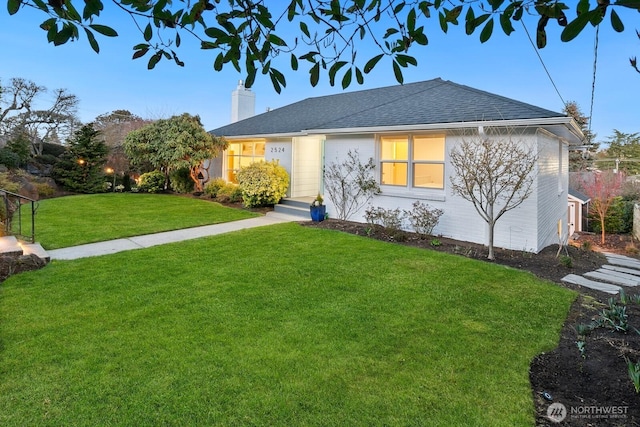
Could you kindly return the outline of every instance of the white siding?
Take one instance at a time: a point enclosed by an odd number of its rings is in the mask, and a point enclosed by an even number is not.
[[[538,248],[541,249],[552,244],[559,244],[558,227],[558,221],[561,221],[561,230],[563,239],[568,231],[567,216],[568,202],[568,147],[566,143],[554,136],[544,131],[538,131],[539,158],[538,163],[538,215],[537,221],[538,225]]]
[[[494,244],[498,247],[521,251],[538,252],[545,247],[558,242],[557,229],[558,219],[563,221],[563,231],[567,230],[567,219],[568,153],[567,146],[545,131],[528,130],[519,135],[515,140],[538,148],[540,165],[535,169],[536,178],[531,196],[518,207],[508,212],[498,220],[495,227]],[[462,241],[484,244],[488,243],[488,226],[476,211],[472,203],[452,193],[450,176],[453,172],[450,162],[450,151],[462,141],[462,136],[451,134],[446,137],[445,186],[444,190],[383,187],[382,194],[374,198],[370,204],[388,209],[398,208],[410,211],[413,202],[417,200],[444,211],[437,226],[434,230],[434,234]],[[366,162],[371,156],[379,164],[376,142],[374,135],[358,136],[349,135],[341,137],[327,137],[325,145],[325,164],[344,159],[349,150],[358,150],[362,162]],[[355,221],[364,222],[364,208],[350,219]],[[329,215],[335,217],[335,209],[326,196]],[[557,159],[561,152],[561,160]]]
[[[357,150],[360,159],[362,163],[368,162],[369,158],[376,158],[376,154],[375,139],[373,135],[350,135],[346,136],[328,136],[325,142],[324,155],[324,162],[325,168],[334,163],[338,163],[344,161],[347,157],[348,152]],[[337,217],[333,203],[325,192],[325,203],[327,206],[327,212],[332,219]],[[350,220],[355,221],[364,222],[364,213],[365,207],[351,217]]]

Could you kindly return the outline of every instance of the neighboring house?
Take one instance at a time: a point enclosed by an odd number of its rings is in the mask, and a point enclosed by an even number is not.
[[[277,159],[288,171],[291,179],[288,198],[314,197],[318,192],[324,194],[323,172],[325,165],[344,159],[349,150],[357,150],[364,163],[371,157],[375,160],[382,193],[371,201],[372,206],[408,209],[416,199],[445,211],[433,233],[468,242],[487,243],[488,228],[471,203],[451,193],[449,176],[453,173],[448,154],[463,138],[489,127],[505,128],[513,132],[515,141],[536,145],[538,152],[537,175],[533,194],[519,207],[503,216],[496,225],[495,245],[499,247],[536,252],[559,241],[558,231],[567,236],[568,166],[568,145],[580,143],[582,133],[573,120],[565,115],[493,94],[440,79],[415,83],[311,98],[215,129],[210,133],[228,138],[230,145],[213,174],[233,182],[238,168],[255,161]],[[329,215],[336,217],[331,200],[325,195]],[[351,220],[364,221],[363,212],[359,212]],[[240,85],[236,91],[248,91]]]
[[[588,230],[588,224],[589,206],[590,198],[584,194],[572,188],[569,188],[568,203],[569,208],[568,215],[568,219],[569,235],[571,236],[576,232],[580,232]]]

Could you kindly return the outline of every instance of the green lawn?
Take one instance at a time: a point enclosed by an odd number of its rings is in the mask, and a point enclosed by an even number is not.
[[[0,285],[0,426],[46,425],[177,426],[191,425],[328,426],[356,425],[475,426],[534,426],[534,410],[528,376],[529,361],[537,354],[554,348],[574,293],[522,272],[479,261],[390,244],[333,231],[307,228],[294,224],[281,224],[169,245],[73,261],[56,261],[42,270],[16,275]]]
[[[258,216],[252,212],[224,207],[219,204],[207,201],[170,195],[155,194],[107,193],[106,194],[80,195],[49,199],[40,201],[36,216],[36,239],[46,249],[54,249],[82,244],[191,227],[225,222]],[[30,230],[30,218],[22,225]]]

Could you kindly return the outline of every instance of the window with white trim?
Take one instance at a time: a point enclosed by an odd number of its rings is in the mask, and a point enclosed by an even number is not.
[[[446,135],[410,135],[406,136],[384,136],[380,138],[380,157],[381,185],[416,188],[444,189],[445,136]]]
[[[226,165],[225,176],[228,182],[237,183],[236,175],[239,169],[264,159],[265,157],[265,142],[255,140],[253,141],[248,141],[234,142],[230,143],[225,153],[226,157]]]

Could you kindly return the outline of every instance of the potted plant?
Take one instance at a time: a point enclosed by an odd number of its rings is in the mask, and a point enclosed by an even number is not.
[[[320,222],[324,220],[326,215],[326,205],[323,204],[323,198],[319,193],[311,204],[310,207],[310,213],[312,221],[316,222]]]

